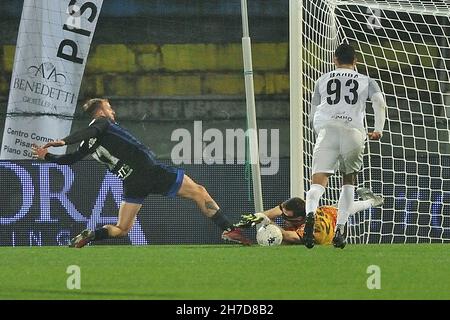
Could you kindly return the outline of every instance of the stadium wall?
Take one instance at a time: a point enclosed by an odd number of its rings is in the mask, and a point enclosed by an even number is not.
[[[104,44],[94,45],[91,49],[79,98],[82,100],[94,96],[113,96],[150,98],[156,96],[245,95],[245,90],[242,72],[243,68],[241,43],[218,44],[205,43],[203,44],[166,44],[162,45],[152,44]],[[255,93],[259,95],[272,95],[281,94],[287,95],[289,91],[288,71],[288,43],[255,43],[253,47],[253,65],[255,73]],[[2,50],[2,75],[0,85],[0,95],[7,98],[14,57],[15,45],[3,45]]]
[[[0,215],[0,246],[66,245],[69,238],[87,227],[94,228],[117,221],[118,206],[122,198],[122,182],[95,161],[86,160],[71,166],[61,166],[49,163],[26,161],[0,161],[0,172],[3,184],[9,187],[0,189],[0,197],[2,204]],[[221,243],[221,231],[197,209],[194,203],[180,198],[171,199],[161,196],[152,195],[146,199],[135,226],[131,231],[129,237],[104,241],[103,244],[198,244]],[[186,173],[199,183],[203,184],[233,222],[238,222],[240,214],[254,212],[251,188],[246,179],[245,165],[183,165]],[[272,207],[284,201],[287,196],[289,183],[288,162],[285,158],[283,168],[277,174],[263,177],[265,200],[265,206]]]

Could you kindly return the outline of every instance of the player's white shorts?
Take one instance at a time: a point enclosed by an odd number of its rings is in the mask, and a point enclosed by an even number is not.
[[[312,173],[334,173],[337,168],[341,174],[349,174],[358,172],[362,167],[366,136],[364,132],[354,128],[332,127],[320,128],[316,141],[313,153]]]

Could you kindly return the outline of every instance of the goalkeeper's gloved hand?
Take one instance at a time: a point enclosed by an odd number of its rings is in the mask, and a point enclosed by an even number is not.
[[[262,217],[257,217],[257,216],[253,214],[249,214],[245,215],[246,214],[242,215],[241,216],[241,220],[236,224],[234,224],[235,227],[246,228],[251,227],[259,223],[265,219]]]

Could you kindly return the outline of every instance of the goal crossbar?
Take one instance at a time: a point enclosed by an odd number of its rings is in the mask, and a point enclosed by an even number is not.
[[[407,13],[432,15],[448,17],[450,10],[450,4],[443,2],[434,2],[412,1],[402,1],[397,0],[391,1],[392,0],[385,1],[363,0],[328,0],[329,4],[333,6],[346,5],[356,5],[368,7],[375,9],[398,11]]]

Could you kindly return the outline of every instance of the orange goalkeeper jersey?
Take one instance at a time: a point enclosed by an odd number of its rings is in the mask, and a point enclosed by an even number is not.
[[[337,208],[332,206],[321,206],[316,210],[314,232],[314,236],[316,244],[331,244],[334,235],[337,217]],[[302,220],[301,222],[297,223],[288,220],[283,230],[290,231],[294,231],[298,234],[301,239],[303,239],[304,227],[304,221]]]

